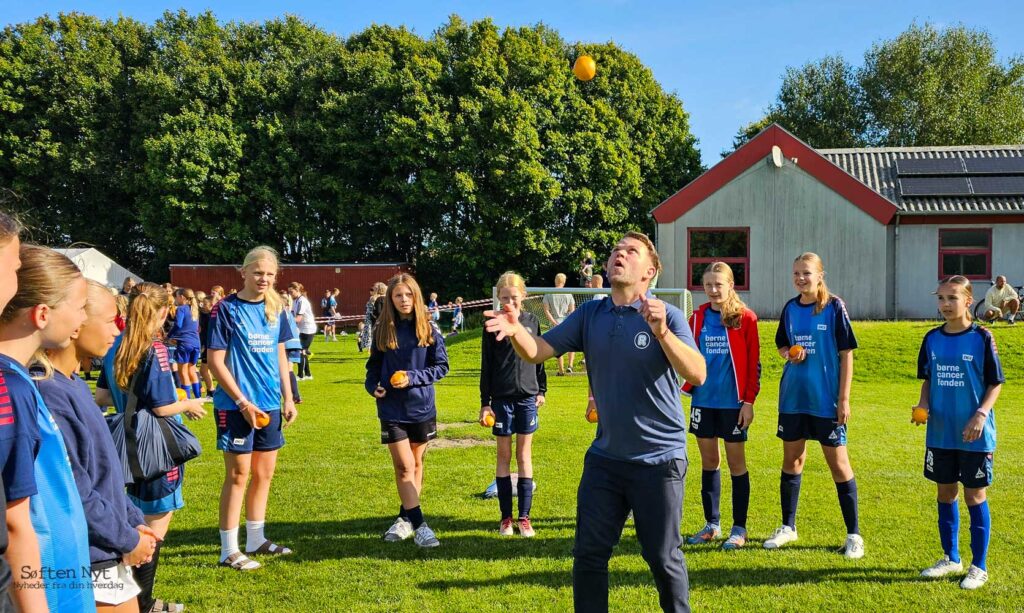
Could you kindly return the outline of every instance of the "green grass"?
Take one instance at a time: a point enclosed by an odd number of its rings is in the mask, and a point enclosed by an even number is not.
[[[364,362],[351,335],[336,343],[315,342],[314,381],[303,383],[299,421],[287,431],[288,444],[281,453],[268,516],[268,536],[296,550],[293,556],[269,560],[255,573],[239,573],[218,567],[217,509],[223,459],[215,449],[212,418],[195,425],[207,449],[202,457],[189,464],[185,486],[186,507],[175,517],[163,552],[157,592],[161,598],[185,602],[191,611],[571,611],[571,558],[577,482],[594,427],[583,419],[586,377],[549,377],[551,387],[533,447],[537,486],[533,511],[536,539],[499,539],[497,502],[478,497],[493,478],[495,449],[488,431],[475,424],[478,407],[479,332],[467,332],[448,344],[453,370],[438,387],[439,421],[448,425],[441,437],[474,439],[476,446],[431,449],[427,452],[423,509],[443,545],[425,552],[409,542],[387,545],[379,539],[399,506],[387,450],[379,444],[374,402],[362,389]],[[780,363],[771,344],[775,322],[762,322],[765,375],[747,450],[752,486],[749,547],[729,554],[707,546],[686,547],[694,607],[704,610],[1008,610],[1021,608],[1024,551],[1017,531],[1024,522],[1024,459],[1021,374],[1024,327],[995,326],[1008,381],[996,410],[1000,433],[995,485],[989,491],[993,518],[989,584],[973,594],[960,590],[953,580],[921,581],[917,574],[941,555],[935,523],[935,487],[921,476],[925,431],[907,423],[919,389],[915,376],[917,350],[928,323],[856,323],[861,349],[857,352],[849,449],[859,483],[861,526],[866,541],[867,557],[853,563],[832,552],[845,536],[834,488],[817,445],[810,445],[798,517],[800,541],[778,552],[762,550],[761,541],[779,524],[778,487],[781,446],[773,433]],[[657,611],[657,594],[629,523],[610,565],[612,610]],[[689,436],[691,468],[687,477],[683,532],[695,532],[702,524],[698,452]],[[961,554],[970,561],[967,512],[962,508]],[[722,505],[724,524],[732,518],[727,477]]]

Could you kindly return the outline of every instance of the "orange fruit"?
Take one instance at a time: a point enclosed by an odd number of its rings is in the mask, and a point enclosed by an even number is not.
[[[572,70],[575,76],[582,81],[588,81],[594,78],[596,74],[596,63],[592,57],[588,55],[582,55],[576,59]]]
[[[399,386],[408,383],[408,377],[406,371],[395,371],[390,378],[390,383],[392,387]]]
[[[260,428],[266,427],[270,424],[271,420],[270,414],[259,410],[256,416],[255,421],[255,425]]]
[[[916,424],[923,424],[927,423],[929,413],[927,409],[918,406],[913,408],[912,413],[912,421]]]
[[[485,427],[493,427],[495,420],[494,415],[488,414],[484,416],[481,425]]]
[[[593,423],[598,423],[598,412],[595,408],[595,410],[590,411],[586,414],[586,418],[588,422]]]
[[[801,351],[803,350],[802,346],[798,345],[792,345],[789,349],[789,355],[791,358],[795,358],[799,356]]]
[[[187,395],[184,389],[178,388],[177,390],[176,388],[177,398],[180,402],[181,401],[187,400]]]

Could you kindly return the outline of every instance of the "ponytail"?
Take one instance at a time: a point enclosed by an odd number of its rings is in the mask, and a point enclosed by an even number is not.
[[[178,288],[174,293],[174,295],[184,297],[191,312],[193,322],[194,321],[198,321],[199,315],[199,307],[197,298],[195,293],[192,289],[186,288]]]
[[[727,280],[732,285],[729,289],[729,294],[721,306],[721,319],[724,326],[736,329],[741,328],[742,316],[747,307],[739,297],[734,288],[735,282],[734,274],[730,266],[724,262],[714,262],[705,269],[703,274],[706,275],[714,273],[720,273],[726,276]]]
[[[160,315],[161,309],[167,307],[168,293],[166,289],[154,283],[145,282],[136,285],[130,298],[127,310],[126,326],[123,332],[123,339],[115,355],[115,367],[114,380],[119,389],[127,390],[133,375],[141,365],[143,359],[151,348],[157,333],[162,327],[164,322]]]

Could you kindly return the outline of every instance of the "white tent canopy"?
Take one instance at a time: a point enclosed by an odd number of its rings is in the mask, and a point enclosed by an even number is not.
[[[137,282],[141,282],[142,278],[123,267],[101,252],[94,248],[73,248],[71,249],[54,249],[58,252],[66,256],[76,264],[87,279],[93,280],[113,288],[120,289],[125,279],[131,277]]]

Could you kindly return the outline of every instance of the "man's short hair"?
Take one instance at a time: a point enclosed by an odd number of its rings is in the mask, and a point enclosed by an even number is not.
[[[653,242],[646,234],[633,231],[629,231],[622,238],[631,238],[642,242],[648,250],[652,261],[652,263],[656,270],[656,276],[661,274],[662,270],[662,265],[656,248]]]

